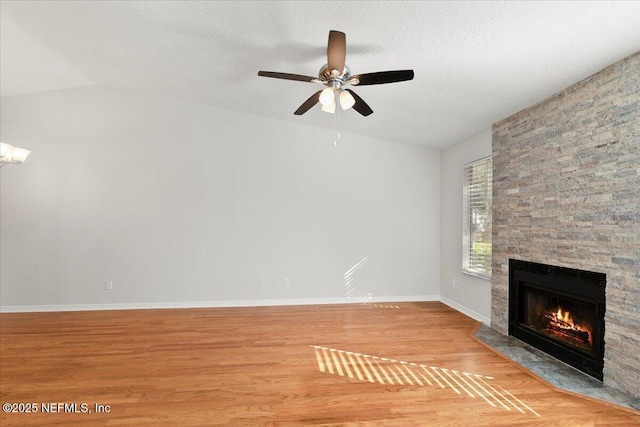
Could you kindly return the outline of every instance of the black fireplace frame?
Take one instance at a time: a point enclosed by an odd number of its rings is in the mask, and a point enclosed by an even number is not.
[[[509,334],[582,371],[602,381],[603,377],[604,353],[604,315],[606,307],[605,300],[606,274],[601,273],[518,260],[509,258]],[[562,297],[594,304],[596,322],[592,336],[594,350],[591,354],[546,336],[520,323],[524,309],[524,286],[556,294]]]

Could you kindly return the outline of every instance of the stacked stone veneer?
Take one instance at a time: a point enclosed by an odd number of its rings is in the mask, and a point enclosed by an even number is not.
[[[639,52],[537,104],[493,125],[493,264],[492,287],[492,329],[508,334],[508,259],[512,258],[606,273],[607,278],[606,299],[604,383],[640,398],[640,56]]]

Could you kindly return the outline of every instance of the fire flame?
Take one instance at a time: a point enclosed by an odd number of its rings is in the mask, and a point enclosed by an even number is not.
[[[576,326],[579,328],[576,330],[580,330],[578,325],[575,325],[574,326],[573,320],[571,316],[569,311],[563,312],[562,308],[559,307],[557,312],[556,315],[556,319],[561,320],[569,324],[573,327],[575,328]]]
[[[588,336],[589,344],[593,346],[592,335],[592,331],[588,328],[584,327],[581,325],[574,323],[573,319],[569,310],[563,311],[562,307],[558,307],[557,311],[551,315],[557,323],[555,326],[562,329],[571,329],[575,331],[587,332]]]

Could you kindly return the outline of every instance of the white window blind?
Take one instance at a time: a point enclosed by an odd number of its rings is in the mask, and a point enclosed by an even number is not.
[[[492,159],[489,157],[464,165],[463,219],[463,272],[487,278],[491,278],[492,228]]]

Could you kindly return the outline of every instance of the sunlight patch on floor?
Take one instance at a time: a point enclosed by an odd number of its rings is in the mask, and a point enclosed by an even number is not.
[[[500,386],[492,384],[493,377],[403,361],[319,346],[309,346],[314,349],[319,370],[324,373],[346,377],[364,382],[394,385],[404,385],[450,389],[458,395],[481,399],[491,406],[509,411],[515,410],[524,414],[529,412],[539,417],[539,414],[511,393]]]
[[[399,310],[401,308],[397,305],[389,304],[378,304],[368,303],[364,303],[365,305],[376,308],[395,309]]]

